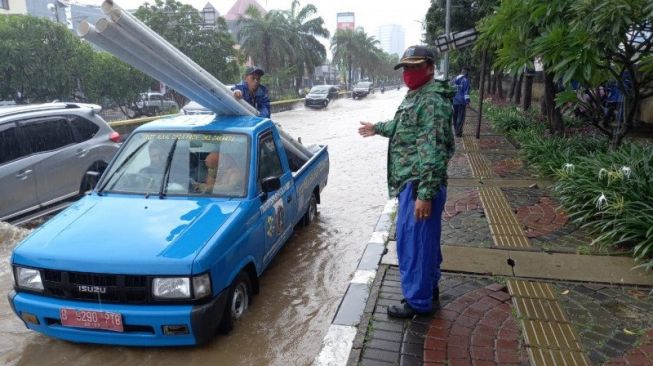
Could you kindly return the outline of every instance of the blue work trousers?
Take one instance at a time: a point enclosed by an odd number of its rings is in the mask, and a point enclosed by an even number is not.
[[[454,132],[456,136],[462,136],[465,120],[466,108],[466,104],[453,104],[453,122]]]
[[[399,209],[397,219],[397,250],[402,289],[404,297],[410,306],[417,312],[428,312],[432,310],[433,288],[437,286],[441,274],[440,269],[442,258],[440,243],[441,235],[441,219],[446,199],[446,187],[441,185],[436,197],[432,199],[431,214],[428,219],[415,220],[415,207],[414,186],[418,182],[408,182],[399,195]]]

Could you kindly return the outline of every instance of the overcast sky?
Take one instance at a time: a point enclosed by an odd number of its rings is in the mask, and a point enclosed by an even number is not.
[[[405,46],[421,43],[421,36],[423,32],[421,23],[430,5],[430,0],[405,0],[389,2],[384,2],[376,0],[300,0],[300,5],[313,4],[318,8],[318,15],[324,19],[326,27],[333,34],[336,28],[336,12],[354,12],[356,25],[364,28],[368,35],[376,36],[378,26],[388,24],[398,24],[403,26],[406,34]],[[190,4],[199,10],[209,1],[221,15],[226,14],[236,0],[181,0],[182,3]],[[279,9],[286,10],[290,8],[291,0],[257,0],[266,10]],[[124,8],[134,9],[146,1],[140,0],[114,0],[117,4]],[[102,0],[78,0],[77,3],[101,5]]]

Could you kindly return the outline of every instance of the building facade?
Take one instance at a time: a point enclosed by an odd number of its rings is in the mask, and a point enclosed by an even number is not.
[[[401,25],[393,24],[388,25],[383,25],[378,28],[377,39],[379,40],[380,46],[386,53],[390,54],[394,54],[401,56],[405,48],[405,30]]]
[[[0,0],[0,14],[27,14],[27,0]]]

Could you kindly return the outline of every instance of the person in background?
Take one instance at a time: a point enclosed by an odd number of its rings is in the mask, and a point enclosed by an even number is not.
[[[396,227],[397,237],[397,250],[401,283],[404,299],[400,304],[387,306],[387,314],[392,317],[409,318],[421,314],[430,314],[439,308],[439,283],[442,258],[440,245],[441,231],[441,218],[446,199],[447,175],[447,165],[455,150],[455,144],[451,126],[453,88],[446,82],[434,80],[434,52],[425,46],[411,46],[404,53],[396,69],[403,67],[403,78],[409,90],[392,120],[377,123],[361,122],[358,132],[364,137],[379,135],[389,138],[388,157],[388,189],[391,197],[399,196],[399,204]]]
[[[244,77],[244,80],[234,86],[232,90],[234,97],[238,100],[243,99],[259,111],[259,117],[270,118],[270,101],[268,95],[267,88],[260,84],[260,78],[264,75],[264,71],[260,67],[252,66],[246,69]]]
[[[468,76],[469,70],[467,67],[463,67],[461,74],[454,78],[453,83],[456,90],[456,93],[453,100],[453,123],[455,132],[455,136],[460,137],[462,136],[465,119],[465,111],[466,107],[470,102],[470,90],[471,88]]]

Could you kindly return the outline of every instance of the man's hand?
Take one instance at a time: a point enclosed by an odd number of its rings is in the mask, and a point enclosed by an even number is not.
[[[242,97],[242,92],[240,90],[236,90],[233,92],[233,96],[238,100],[240,100]]]
[[[431,214],[431,202],[430,200],[426,201],[424,200],[416,199],[415,204],[415,216],[416,220],[425,220],[429,218]]]
[[[364,137],[370,137],[375,135],[375,132],[373,124],[369,122],[365,122],[361,121],[360,123],[361,125],[358,130],[359,134]]]

